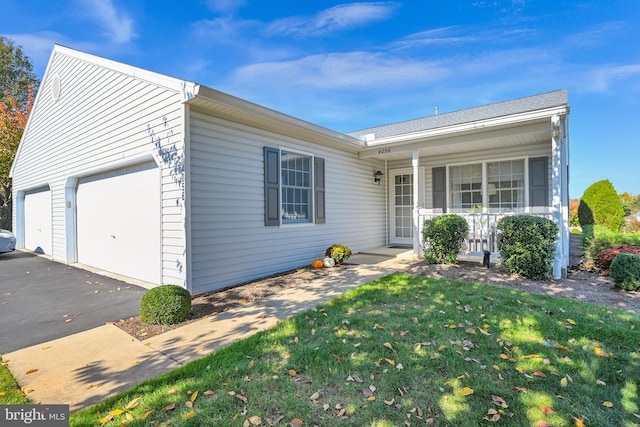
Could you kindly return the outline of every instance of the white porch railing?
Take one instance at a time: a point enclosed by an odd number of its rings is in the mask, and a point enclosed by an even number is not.
[[[552,214],[546,206],[539,208],[530,208],[522,212],[504,212],[500,213],[496,212],[466,213],[455,212],[455,214],[465,218],[469,226],[469,231],[462,245],[460,253],[464,255],[481,256],[488,250],[494,258],[499,256],[497,245],[497,223],[501,218],[506,216],[523,214],[544,217],[553,220]],[[418,219],[419,233],[421,245],[424,245],[422,237],[423,226],[424,220],[444,215],[445,214],[434,209],[419,209]]]

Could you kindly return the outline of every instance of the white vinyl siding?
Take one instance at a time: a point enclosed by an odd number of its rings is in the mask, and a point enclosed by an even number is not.
[[[75,209],[74,190],[76,181],[84,177],[155,159],[161,169],[163,227],[161,231],[163,268],[163,282],[185,285],[184,260],[185,244],[182,208],[182,134],[183,110],[180,92],[110,68],[110,64],[100,64],[100,58],[85,60],[83,55],[66,54],[63,50],[54,52],[39,90],[35,105],[22,141],[13,174],[14,188],[16,192],[42,185],[43,180],[51,184],[52,258],[64,262],[74,262],[74,233],[69,231],[75,217],[68,212]],[[55,74],[60,75],[60,98],[55,102],[51,95],[51,85]],[[14,206],[14,214],[19,211]]]
[[[373,183],[373,172],[381,168],[381,163],[358,160],[357,156],[317,145],[215,118],[192,110],[190,143],[192,284],[192,294],[221,288],[309,264],[313,259],[323,255],[326,248],[333,243],[347,244],[355,252],[385,244],[385,206],[384,187]],[[325,159],[326,223],[321,225],[295,224],[278,227],[265,227],[264,214],[264,146],[277,147],[303,153],[311,153]]]

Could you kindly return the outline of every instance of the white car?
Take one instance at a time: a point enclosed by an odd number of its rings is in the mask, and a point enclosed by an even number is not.
[[[10,230],[0,229],[0,253],[11,252],[15,250],[16,240],[15,236]]]

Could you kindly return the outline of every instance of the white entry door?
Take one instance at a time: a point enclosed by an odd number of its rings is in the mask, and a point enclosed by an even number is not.
[[[390,171],[389,190],[390,198],[390,243],[394,245],[412,246],[413,242],[414,230],[413,231],[414,193],[414,185],[418,184],[419,194],[423,193],[422,189],[424,180],[424,168],[420,166],[418,183],[414,183],[413,168],[399,169]],[[423,198],[421,196],[418,201],[420,206]]]
[[[24,207],[24,248],[42,254],[46,254],[50,255],[52,250],[52,220],[51,197],[51,192],[48,188],[25,194]]]
[[[78,262],[110,272],[156,284],[160,284],[161,272],[161,226],[160,175],[155,163],[150,163],[80,180],[77,191],[77,256]]]

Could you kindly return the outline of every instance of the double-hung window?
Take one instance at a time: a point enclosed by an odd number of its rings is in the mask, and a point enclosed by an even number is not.
[[[281,162],[281,176],[282,224],[287,223],[312,222],[312,195],[311,162],[312,158],[309,156],[287,151],[281,150],[280,154]]]
[[[525,206],[525,159],[512,160],[449,166],[449,184],[450,208],[452,212],[465,212],[485,208],[496,211],[515,211],[522,210]]]
[[[324,159],[292,150],[264,147],[265,167],[265,225],[272,226],[301,223],[325,223]]]

